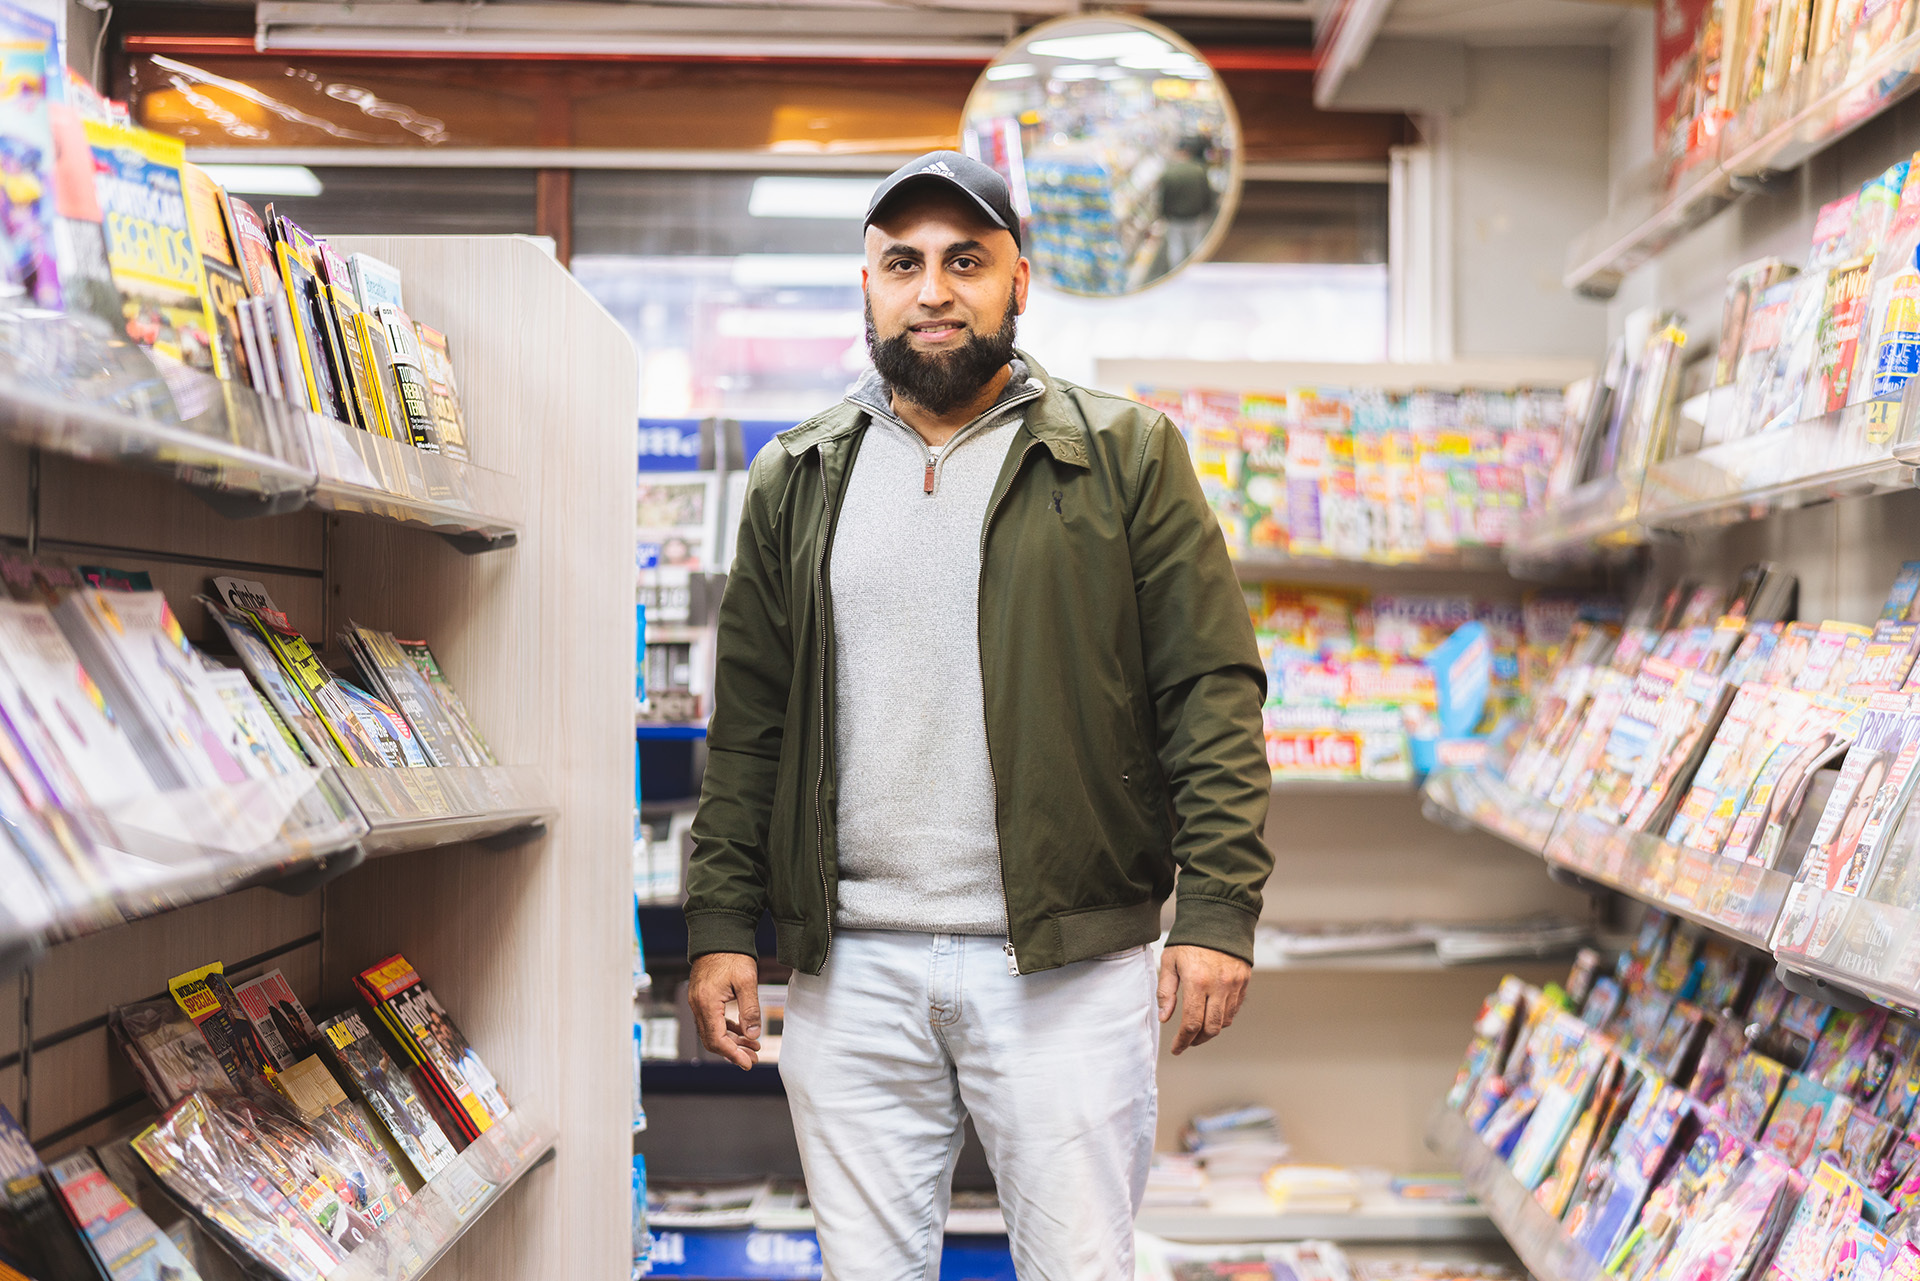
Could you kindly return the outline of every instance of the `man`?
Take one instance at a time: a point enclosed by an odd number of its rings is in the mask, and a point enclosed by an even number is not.
[[[780,1059],[828,1276],[843,1281],[929,1281],[937,1276],[951,1174],[970,1115],[993,1167],[1020,1275],[1048,1281],[1111,1281],[1132,1276],[1132,1227],[1154,1139],[1157,1027],[1182,1003],[1175,1053],[1218,1035],[1242,1001],[1270,855],[1261,839],[1270,784],[1259,725],[1264,679],[1243,597],[1179,435],[1160,414],[1050,378],[1012,344],[1030,279],[1007,186],[990,168],[953,152],[933,152],[897,171],[876,190],[865,227],[868,342],[876,368],[841,404],[785,433],[755,460],[720,618],[715,703],[687,902],[693,1011],[704,1045],[745,1069],[759,1048],[754,927],[770,911],[782,960],[793,966]],[[1150,946],[1177,880],[1178,908],[1156,982]]]
[[[1159,185],[1161,210],[1166,229],[1165,253],[1167,270],[1172,271],[1197,253],[1211,228],[1219,202],[1205,160],[1207,145],[1205,138],[1196,135],[1183,138],[1175,156],[1164,169]]]

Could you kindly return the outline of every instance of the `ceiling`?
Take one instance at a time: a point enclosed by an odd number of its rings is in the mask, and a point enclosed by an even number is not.
[[[1477,45],[1567,44],[1609,44],[1628,5],[1601,0],[1395,0],[1378,34],[1393,38],[1458,40]]]

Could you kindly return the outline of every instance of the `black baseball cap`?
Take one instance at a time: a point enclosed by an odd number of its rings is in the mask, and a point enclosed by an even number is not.
[[[990,166],[956,151],[942,150],[928,153],[899,168],[880,184],[872,196],[863,227],[872,225],[884,205],[906,186],[939,183],[965,194],[993,224],[1008,231],[1019,247],[1021,240],[1020,220],[1013,207],[1010,190],[1004,178]]]

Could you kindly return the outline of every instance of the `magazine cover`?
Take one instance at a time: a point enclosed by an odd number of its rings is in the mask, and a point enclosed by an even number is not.
[[[284,1281],[323,1281],[345,1259],[347,1252],[290,1200],[251,1152],[259,1143],[258,1136],[248,1135],[252,1142],[238,1142],[232,1130],[216,1125],[207,1095],[195,1093],[175,1104],[159,1121],[134,1136],[131,1146],[175,1199],[191,1208],[231,1250]]]
[[[58,310],[64,305],[58,259],[54,173],[56,161],[49,104],[48,75],[61,76],[53,24],[21,9],[10,8],[0,16],[0,176],[4,176],[6,224],[4,263],[0,263],[0,288],[43,309]]]
[[[442,453],[462,463],[468,458],[465,422],[447,336],[437,330],[416,322],[422,371],[426,380],[429,406]]]
[[[458,732],[467,754],[476,764],[494,765],[498,763],[477,728],[474,720],[426,642],[395,639],[400,650],[424,677]]]
[[[1763,1132],[1785,1085],[1788,1073],[1783,1065],[1761,1054],[1749,1052],[1737,1059],[1717,1109],[1731,1131],[1745,1139],[1754,1140]]]
[[[1760,1137],[1760,1149],[1774,1153],[1794,1169],[1806,1165],[1828,1115],[1841,1100],[1837,1094],[1810,1077],[1793,1072],[1781,1093]]]
[[[1656,1076],[1648,1075],[1603,1155],[1596,1161],[1586,1186],[1565,1218],[1568,1234],[1597,1262],[1608,1258],[1638,1218],[1642,1202],[1663,1166],[1687,1116],[1684,1095]]]
[[[396,307],[380,307],[373,312],[385,328],[393,374],[413,445],[427,452],[440,452],[441,445],[435,428],[429,400],[429,390],[420,355],[418,335],[412,319]]]
[[[239,615],[271,652],[287,683],[297,690],[325,729],[345,763],[366,766],[381,764],[384,758],[378,744],[368,734],[337,682],[302,636],[288,625],[285,615],[275,607],[265,586],[257,581],[220,577],[212,579],[221,606]],[[236,645],[244,661],[249,658],[249,650]]]
[[[1628,1281],[1648,1281],[1687,1221],[1701,1212],[1747,1158],[1747,1145],[1714,1120],[1706,1120],[1679,1161],[1644,1200],[1637,1221],[1604,1264],[1606,1270]]]
[[[1787,1166],[1763,1152],[1753,1152],[1718,1189],[1700,1202],[1696,1211],[1688,1215],[1666,1258],[1661,1262],[1659,1276],[1677,1281],[1724,1281],[1745,1276],[1769,1242],[1769,1228],[1799,1190],[1797,1178]]]
[[[103,697],[44,604],[0,599],[0,684],[8,684],[9,693],[0,693],[0,703],[13,703],[12,692],[28,705],[8,707],[8,719],[23,747],[37,755],[36,746],[43,742],[58,755],[58,761],[39,761],[42,775],[53,781],[59,771],[70,771],[79,791],[62,798],[71,808],[90,801],[104,807],[154,792],[154,786],[124,730],[109,716]]]
[[[213,727],[226,715],[221,698],[206,679],[202,659],[186,639],[163,596],[159,591],[106,591],[90,588],[72,591],[54,611],[55,619],[88,672],[95,678],[115,718],[124,728],[156,784],[167,789],[222,786],[243,781],[248,775],[223,746],[226,735]]]
[[[10,1112],[0,1104],[0,1242],[24,1266],[47,1281],[91,1281],[99,1275],[67,1219],[40,1158]]]
[[[410,1077],[391,1059],[359,1011],[348,1011],[319,1025],[321,1050],[353,1093],[369,1105],[422,1179],[430,1180],[453,1161],[456,1153],[416,1090]]]
[[[1570,1014],[1556,1014],[1546,1028],[1544,1041],[1537,1051],[1536,1073],[1544,1073],[1534,1111],[1509,1160],[1510,1168],[1525,1187],[1535,1188],[1545,1177],[1555,1154],[1561,1149],[1574,1122],[1587,1105],[1607,1058],[1607,1050],[1594,1038],[1588,1037],[1586,1026]]]
[[[383,261],[365,253],[355,253],[348,257],[349,272],[360,307],[369,313],[382,306],[389,306],[399,309],[404,308],[402,278],[398,270]]]
[[[488,1068],[403,956],[396,955],[361,973],[355,980],[398,1040],[422,1067],[464,1128],[470,1125],[469,1138],[479,1136],[510,1109]]]
[[[1850,723],[1856,704],[1820,694],[1807,702],[1801,715],[1794,720],[1776,719],[1776,732],[1784,730],[1754,777],[1722,850],[1723,855],[1770,867],[1776,861],[1784,834],[1798,813],[1807,780],[1814,770],[1846,748],[1856,722]],[[1785,694],[1776,709],[1787,710]]]
[[[1799,415],[1804,420],[1837,411],[1847,404],[1867,300],[1867,288],[1873,259],[1870,253],[1835,266],[1829,274],[1815,341],[1815,353],[1810,377]]]
[[[111,1281],[199,1281],[199,1276],[175,1244],[110,1180],[90,1152],[83,1149],[54,1162],[48,1170],[72,1223],[81,1233]]]
[[[1751,786],[1774,747],[1772,736],[1775,725],[1793,722],[1804,709],[1802,705],[1781,706],[1782,692],[1757,682],[1747,682],[1736,695],[1676,817],[1669,826],[1668,839],[1708,855],[1720,852]],[[1784,695],[1805,703],[1805,695]]]
[[[133,126],[87,118],[83,124],[94,159],[95,176],[113,279],[124,299],[125,336],[178,362],[209,370],[213,367],[212,334],[199,258],[188,223],[181,174],[184,151],[181,141]]]
[[[285,1070],[314,1053],[318,1045],[319,1030],[279,970],[275,969],[232,989],[249,1022],[277,1069]]]
[[[1833,1162],[1823,1162],[1813,1175],[1781,1241],[1766,1275],[1768,1281],[1826,1281],[1837,1272],[1840,1252],[1845,1249],[1852,1224],[1858,1222],[1864,1201],[1863,1188]]]
[[[1920,758],[1920,712],[1906,694],[1884,694],[1873,696],[1800,867],[1798,879],[1823,892],[1851,897],[1860,895],[1876,878],[1882,846],[1896,815],[1904,809]]]

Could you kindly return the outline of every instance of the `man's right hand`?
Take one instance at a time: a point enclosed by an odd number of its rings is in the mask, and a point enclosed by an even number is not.
[[[692,965],[689,989],[690,1005],[700,1039],[705,1048],[744,1070],[752,1068],[758,1059],[761,1014],[758,1003],[758,963],[754,957],[733,953],[712,953],[696,958]],[[726,1019],[726,1005],[737,1001],[738,1021]]]

